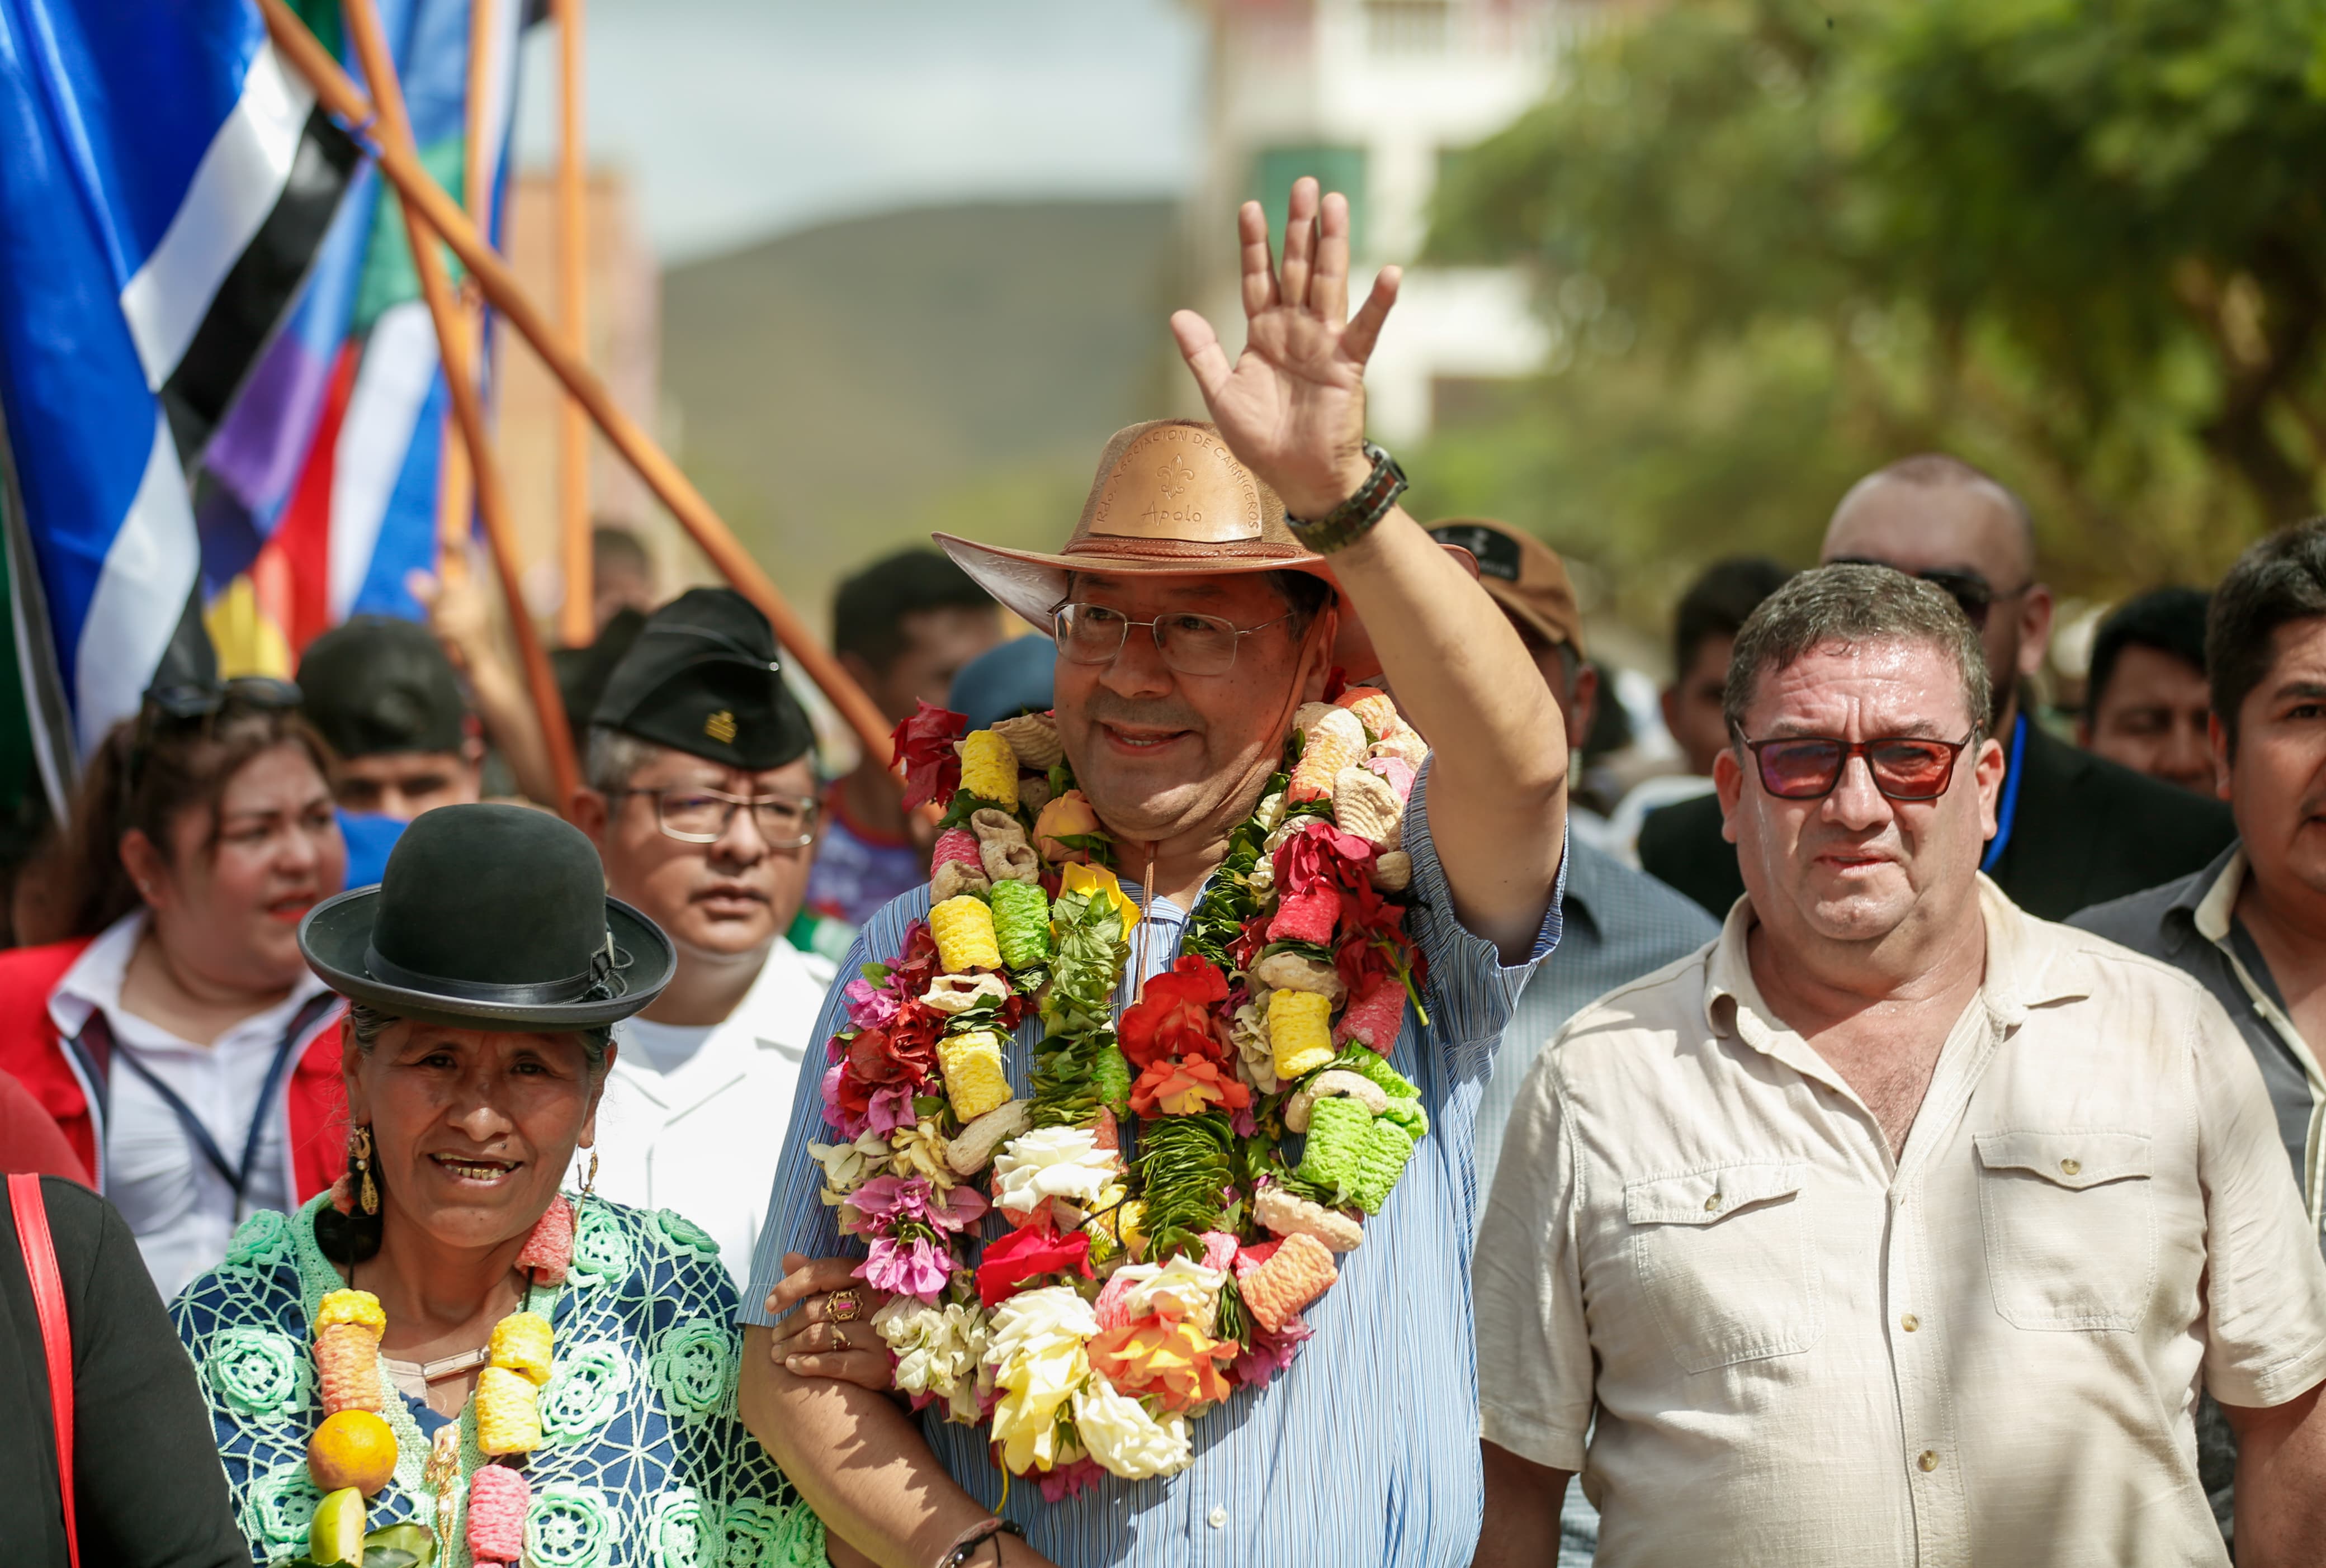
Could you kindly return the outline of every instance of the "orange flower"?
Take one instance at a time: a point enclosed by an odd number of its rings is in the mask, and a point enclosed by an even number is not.
[[[1090,862],[1089,852],[1058,841],[1063,838],[1103,834],[1104,830],[1087,800],[1079,790],[1070,790],[1045,804],[1035,823],[1036,846],[1044,859],[1052,865]]]
[[[1166,1058],[1150,1062],[1133,1085],[1130,1096],[1131,1109],[1142,1117],[1160,1113],[1173,1116],[1199,1114],[1217,1105],[1233,1110],[1250,1105],[1250,1089],[1225,1072],[1218,1063],[1205,1058],[1179,1059]]]
[[[1233,1389],[1225,1370],[1239,1350],[1234,1341],[1212,1340],[1189,1323],[1149,1318],[1103,1331],[1088,1343],[1089,1363],[1119,1390],[1135,1396],[1154,1395],[1167,1410],[1183,1413],[1223,1401]]]

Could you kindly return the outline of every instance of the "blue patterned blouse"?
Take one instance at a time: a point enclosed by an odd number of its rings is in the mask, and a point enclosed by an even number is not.
[[[676,1214],[638,1211],[593,1198],[575,1201],[578,1232],[567,1285],[535,1290],[526,1304],[553,1322],[554,1374],[539,1397],[543,1445],[519,1461],[533,1493],[525,1525],[526,1559],[536,1568],[798,1568],[824,1563],[823,1528],[737,1416],[737,1295],[710,1237]],[[345,1283],[316,1246],[312,1220],[320,1197],[292,1216],[261,1211],[241,1225],[222,1266],[196,1278],[172,1305],[179,1336],[197,1363],[241,1526],[257,1563],[300,1557],[320,1492],[306,1473],[305,1445],[323,1417],[312,1353],[311,1320],[323,1295]],[[430,1443],[382,1368],[383,1411],[399,1443],[395,1478],[368,1505],[370,1527],[409,1520],[433,1526],[437,1505],[422,1478]],[[462,1480],[452,1489],[452,1551],[445,1568],[467,1568],[464,1512],[468,1477],[479,1465],[472,1403],[459,1418]]]

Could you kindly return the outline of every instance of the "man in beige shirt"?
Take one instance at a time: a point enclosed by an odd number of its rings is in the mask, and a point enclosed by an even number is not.
[[[1802,575],[1767,600],[1739,636],[1726,701],[1735,739],[1714,770],[1748,888],[1710,948],[1605,998],[1572,1022],[1522,1087],[1475,1254],[1486,1499],[1480,1564],[1540,1563],[1570,1472],[1602,1510],[1601,1563],[2117,1565],[2227,1562],[2197,1476],[2191,1412],[2201,1383],[2238,1426],[2240,1568],[2314,1563],[2326,1536],[2326,1282],[2253,1060],[2219,1006],[2187,977],[2106,942],[2023,914],[1976,870],[2005,767],[1976,718],[1990,711],[1986,666],[1971,627],[1939,589],[1884,568],[1839,564]]]

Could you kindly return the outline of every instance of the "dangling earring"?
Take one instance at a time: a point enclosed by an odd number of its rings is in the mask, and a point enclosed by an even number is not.
[[[592,1195],[599,1165],[599,1157],[593,1145],[591,1148],[589,1164],[583,1185],[580,1196],[585,1201]]]
[[[359,1179],[359,1206],[366,1215],[377,1215],[380,1202],[371,1171],[371,1157],[373,1151],[373,1137],[368,1124],[355,1128],[350,1137],[350,1155]]]

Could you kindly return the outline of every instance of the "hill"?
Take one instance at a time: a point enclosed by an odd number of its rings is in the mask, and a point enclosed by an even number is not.
[[[1175,209],[1168,201],[984,204],[899,212],[831,224],[670,270],[663,280],[663,387],[676,407],[678,455],[687,471],[802,609],[820,624],[834,581],[861,562],[943,526],[1031,544],[1061,540],[1077,515],[1098,450],[1113,429],[1165,408],[1177,366],[1167,326],[1177,248]]]

